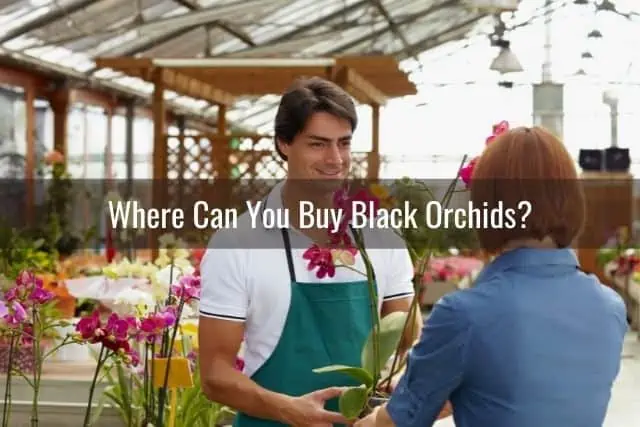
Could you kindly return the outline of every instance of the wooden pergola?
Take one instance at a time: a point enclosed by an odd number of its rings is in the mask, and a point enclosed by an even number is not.
[[[234,135],[227,135],[226,112],[235,102],[237,97],[281,94],[298,77],[321,76],[336,82],[362,104],[370,105],[372,109],[372,146],[368,169],[370,178],[376,178],[379,170],[379,107],[385,105],[388,99],[416,94],[416,87],[399,67],[397,60],[390,56],[341,56],[332,58],[297,59],[293,58],[176,58],[134,58],[130,57],[96,58],[96,65],[101,68],[110,68],[132,77],[137,77],[154,84],[152,108],[154,125],[154,156],[153,179],[167,179],[167,152],[164,91],[170,90],[180,94],[207,101],[218,107],[217,140],[227,140]]]
[[[178,138],[178,150],[179,166],[171,171],[179,180],[166,182],[169,177],[169,141],[175,142],[176,137],[168,134],[166,126],[165,90],[207,101],[217,107],[217,134],[206,136],[205,159],[194,160],[202,167],[206,167],[205,175],[216,179],[220,183],[232,178],[232,157],[231,140],[239,136],[227,132],[226,111],[235,104],[237,97],[280,95],[296,78],[319,76],[335,82],[361,103],[372,107],[372,148],[366,157],[366,174],[369,179],[377,179],[380,165],[379,146],[379,109],[388,99],[417,93],[416,87],[399,67],[398,62],[391,56],[343,56],[333,58],[300,59],[256,58],[193,58],[185,59],[120,57],[116,58],[99,58],[95,60],[97,67],[114,69],[132,77],[140,78],[153,84],[152,108],[154,128],[152,204],[156,207],[165,207],[172,203],[180,205],[187,193],[194,194],[187,189],[192,182],[185,181],[182,171],[188,171],[193,165],[186,164],[186,136],[182,133]],[[229,185],[220,185],[217,190],[205,193],[216,198],[215,207],[229,206],[233,204],[233,192]],[[255,167],[260,158],[274,154],[254,150],[248,163]],[[149,241],[155,252],[156,237],[153,231]],[[257,134],[254,141],[263,137]]]

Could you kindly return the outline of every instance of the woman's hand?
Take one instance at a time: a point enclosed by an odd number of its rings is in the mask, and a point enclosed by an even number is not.
[[[374,408],[370,414],[363,418],[357,421],[354,425],[354,427],[375,427],[376,425],[376,419],[378,411],[380,408],[380,406]]]

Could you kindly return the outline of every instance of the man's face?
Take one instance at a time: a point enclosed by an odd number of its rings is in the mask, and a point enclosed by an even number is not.
[[[327,190],[335,190],[342,181],[347,178],[350,169],[351,159],[351,145],[352,131],[349,121],[323,112],[313,113],[305,127],[295,138],[291,144],[281,143],[280,147],[282,151],[288,158],[288,177],[297,180],[306,180],[313,181],[313,188],[319,184]],[[316,181],[323,180],[323,185]]]

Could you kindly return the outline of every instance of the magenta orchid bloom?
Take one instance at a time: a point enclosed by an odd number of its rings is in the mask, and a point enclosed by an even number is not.
[[[194,299],[198,299],[200,295],[201,283],[199,276],[187,275],[180,278],[179,283],[172,285],[172,291],[174,295],[181,299],[184,299],[185,303],[189,303]]]
[[[0,310],[3,320],[9,325],[13,327],[23,323],[27,318],[27,314],[26,310],[20,302],[14,300],[7,306],[4,302],[2,307]]]
[[[333,259],[331,251],[329,248],[322,248],[315,244],[303,253],[303,258],[309,261],[308,266],[308,270],[311,271],[317,268],[316,277],[321,278],[326,276],[330,277],[334,277],[336,269]]]
[[[465,167],[461,168],[460,173],[460,177],[467,187],[468,188],[472,179],[474,169],[480,157],[476,157],[469,162]],[[493,133],[485,140],[485,145],[487,145],[494,141],[498,136],[505,133],[509,131],[510,127],[509,122],[505,121],[502,121],[497,124],[493,126]]]

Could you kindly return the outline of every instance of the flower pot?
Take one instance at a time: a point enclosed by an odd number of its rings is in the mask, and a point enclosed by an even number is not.
[[[182,357],[172,357],[169,362],[169,358],[155,358],[153,361],[152,371],[153,383],[156,388],[160,388],[164,386],[167,369],[167,365],[169,364],[169,371],[167,379],[167,388],[189,388],[194,386],[193,378],[188,358]]]

